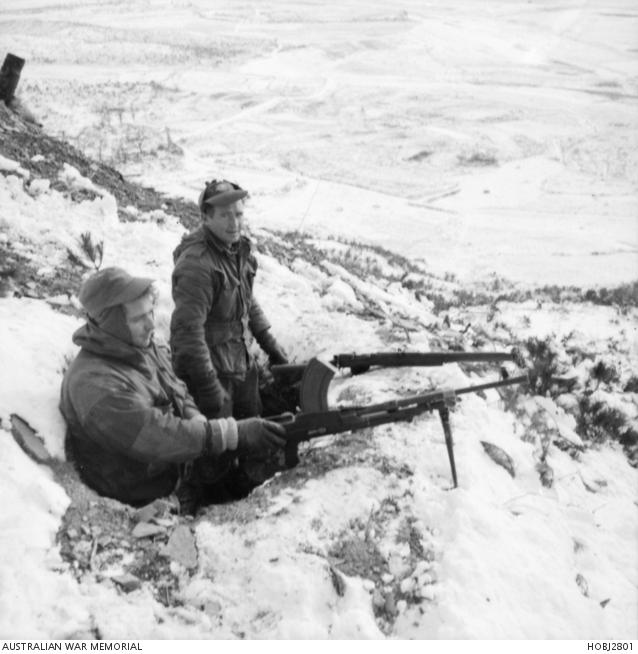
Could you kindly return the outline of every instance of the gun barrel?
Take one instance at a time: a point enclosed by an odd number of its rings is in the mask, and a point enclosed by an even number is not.
[[[444,389],[406,398],[392,400],[368,406],[358,407],[349,407],[343,410],[345,412],[352,411],[356,412],[360,415],[373,414],[381,412],[392,411],[412,406],[424,407],[429,405],[433,408],[439,405],[453,402],[455,396],[496,388],[520,384],[524,384],[529,382],[529,376],[526,374],[519,376],[505,379],[456,389]]]
[[[348,353],[335,355],[330,363],[340,368],[356,368],[365,369],[371,366],[399,367],[408,366],[440,366],[446,363],[459,362],[479,362],[483,361],[496,362],[509,361],[513,360],[513,354],[508,352],[385,352],[361,354]]]
[[[456,389],[453,391],[457,395],[470,393],[474,393],[479,391],[519,384],[525,384],[529,383],[529,375],[526,373],[522,375],[508,378],[493,382]]]

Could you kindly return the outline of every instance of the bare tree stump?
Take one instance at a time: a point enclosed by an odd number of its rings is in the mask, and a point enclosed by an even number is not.
[[[19,82],[20,76],[25,60],[8,52],[0,70],[0,100],[4,101],[8,107],[14,97],[15,92]]]

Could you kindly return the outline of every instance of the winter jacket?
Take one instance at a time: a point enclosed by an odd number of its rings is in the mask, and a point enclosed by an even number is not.
[[[218,455],[224,448],[223,441],[207,421],[189,419],[200,414],[184,385],[173,373],[167,348],[161,348],[153,343],[146,349],[137,348],[108,334],[90,321],[73,335],[73,341],[82,348],[66,372],[62,384],[60,408],[67,422],[71,449],[83,480],[101,494],[135,505],[140,505],[173,492],[178,478],[180,464],[193,460],[204,452]]]
[[[187,377],[191,380],[205,379],[210,375],[241,381],[245,379],[247,370],[253,363],[251,348],[254,335],[271,327],[253,294],[253,285],[257,267],[249,239],[242,237],[236,245],[229,248],[216,238],[204,225],[183,239],[174,252],[175,265],[172,280],[173,298],[175,306],[171,321],[171,347],[175,371],[181,377]]]

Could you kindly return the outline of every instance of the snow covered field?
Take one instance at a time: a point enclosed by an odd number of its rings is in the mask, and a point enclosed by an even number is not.
[[[204,179],[227,177],[251,190],[248,211],[256,239],[278,229],[307,231],[328,251],[338,236],[395,250],[467,289],[495,274],[526,288],[541,285],[613,286],[638,279],[638,111],[638,11],[630,0],[587,2],[394,2],[219,2],[164,0],[97,3],[25,0],[0,8],[0,41],[5,49],[26,58],[20,95],[46,129],[161,191],[195,200]],[[10,413],[20,414],[41,433],[52,456],[63,457],[64,426],[56,408],[61,371],[74,352],[70,335],[82,322],[51,307],[76,301],[63,296],[48,300],[0,297],[0,458],[5,472],[0,476],[0,638],[269,638],[638,639],[637,475],[616,443],[579,451],[555,443],[579,442],[569,408],[546,398],[523,396],[513,410],[494,392],[465,398],[453,416],[460,487],[451,492],[441,428],[432,416],[372,431],[362,452],[304,483],[267,483],[243,521],[198,520],[199,567],[194,574],[178,567],[181,606],[163,606],[146,587],[124,595],[106,576],[76,580],[54,542],[68,499],[46,469],[27,458],[8,434]],[[481,334],[490,350],[532,337],[552,339],[562,357],[575,350],[585,353],[577,374],[584,387],[597,357],[615,362],[623,385],[638,371],[637,310],[584,304],[493,303],[499,320],[488,318],[489,307],[452,307],[445,323],[427,299],[418,302],[399,284],[356,279],[332,263],[311,265],[300,257],[289,266],[262,252],[257,292],[283,344],[296,360],[354,350],[432,349],[445,328],[468,340]],[[109,192],[79,203],[1,158],[0,237],[51,274],[86,230],[105,242],[105,263],[157,277],[161,293],[157,336],[165,338],[170,310],[171,253],[184,229],[171,218],[121,223]],[[454,365],[440,369],[385,372],[337,380],[334,399],[367,402],[433,386],[462,386],[492,378]],[[361,318],[362,297],[423,328],[404,333],[390,320]],[[618,405],[636,425],[637,394],[603,386],[593,392]],[[514,478],[487,457],[480,442],[488,441],[508,452],[517,470]],[[69,167],[63,178],[69,190],[92,185]],[[554,470],[552,487],[543,486],[537,471],[543,460]],[[357,567],[356,544],[364,548],[369,568]]]
[[[255,223],[274,227],[310,229],[373,241],[423,259],[436,271],[454,271],[467,280],[493,271],[524,282],[607,285],[634,279],[638,273],[638,210],[637,13],[632,0],[568,1],[564,2],[497,0],[488,3],[408,0],[391,3],[366,0],[343,2],[238,2],[143,0],[98,3],[23,0],[0,11],[2,47],[27,59],[22,85],[23,97],[52,133],[62,133],[94,154],[112,158],[124,171],[165,190],[195,199],[204,179],[219,176],[235,179],[253,192]]]

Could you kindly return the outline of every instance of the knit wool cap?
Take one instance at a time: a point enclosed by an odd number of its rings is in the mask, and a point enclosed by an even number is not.
[[[204,189],[199,196],[198,204],[201,211],[203,212],[208,208],[212,206],[226,206],[246,197],[249,193],[236,184],[225,180],[218,181],[214,180],[207,183]]]
[[[82,286],[79,293],[79,300],[90,316],[96,319],[107,309],[135,300],[144,294],[149,288],[154,280],[150,278],[134,277],[121,268],[115,267],[110,267],[99,271],[85,281]]]

